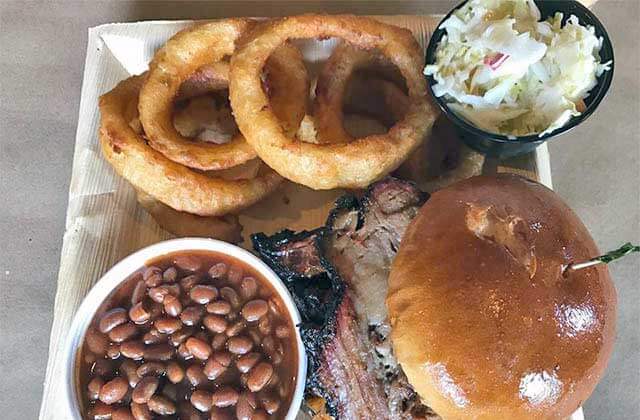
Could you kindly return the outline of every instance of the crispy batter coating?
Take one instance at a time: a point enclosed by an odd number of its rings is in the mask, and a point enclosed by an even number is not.
[[[252,179],[230,180],[216,177],[184,166],[170,160],[147,144],[144,138],[135,131],[129,123],[135,118],[136,104],[145,75],[131,77],[121,82],[111,91],[100,98],[101,124],[99,134],[102,150],[105,157],[119,174],[130,182],[136,189],[144,191],[155,199],[178,211],[186,212],[202,216],[217,216],[236,212],[257,202],[277,188],[282,180],[278,174],[263,165],[258,175]]]
[[[194,87],[188,83],[181,93],[181,86],[195,72],[207,65],[206,71],[217,77],[209,77],[209,81],[219,84],[225,80],[225,63],[216,68],[213,64],[220,63],[235,51],[237,41],[255,22],[248,19],[225,19],[197,25],[186,29],[173,36],[156,54],[150,65],[149,75],[141,90],[139,103],[140,119],[150,145],[170,159],[183,165],[202,170],[215,170],[228,168],[245,162],[256,157],[256,153],[240,134],[223,144],[194,141],[181,135],[173,125],[171,116],[175,97],[193,93]],[[267,82],[275,107],[284,102],[287,106],[277,116],[284,121],[283,126],[287,130],[298,126],[304,115],[309,84],[301,53],[293,46],[285,44],[272,55],[270,60],[263,63],[271,77]],[[204,87],[202,83],[198,84],[196,79],[195,89]],[[272,65],[278,71],[268,71]]]
[[[423,57],[416,40],[408,30],[385,24],[370,18],[355,16],[302,15],[266,22],[257,26],[231,57],[230,86],[230,96],[232,108],[240,130],[262,160],[284,177],[313,189],[352,188],[363,188],[397,168],[425,137],[437,115],[436,111],[428,106],[426,82],[422,74]],[[409,105],[406,115],[384,135],[371,135],[348,143],[328,144],[313,144],[297,141],[285,134],[269,104],[269,99],[262,90],[260,77],[261,69],[269,56],[281,45],[291,38],[322,38],[339,37],[359,48],[380,50],[399,69],[407,84]]]

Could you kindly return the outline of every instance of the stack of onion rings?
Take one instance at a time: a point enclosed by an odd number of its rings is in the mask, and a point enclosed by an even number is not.
[[[352,16],[304,15],[266,22],[257,26],[231,57],[230,83],[229,87],[231,104],[239,129],[262,160],[286,178],[314,189],[349,188],[363,188],[397,168],[420,143],[433,123],[437,114],[428,104],[426,82],[422,74],[423,62],[422,53],[414,37],[409,31],[368,18]],[[347,143],[313,144],[297,141],[285,133],[268,103],[268,98],[262,89],[260,76],[261,70],[269,56],[281,45],[293,38],[322,38],[339,37],[359,48],[378,50],[396,66],[406,81],[409,103],[405,116],[384,135],[374,135],[356,139]]]
[[[100,98],[101,119],[100,138],[103,154],[119,174],[126,179],[136,188],[143,191],[155,199],[178,211],[186,212],[202,216],[218,216],[236,212],[257,202],[273,191],[281,181],[281,177],[271,169],[265,167],[262,173],[252,179],[244,180],[228,180],[216,177],[211,177],[204,173],[192,169],[170,160],[149,146],[141,135],[135,132],[129,123],[135,116],[127,115],[131,109],[131,105],[137,102],[144,76],[134,76],[118,84],[115,89]]]

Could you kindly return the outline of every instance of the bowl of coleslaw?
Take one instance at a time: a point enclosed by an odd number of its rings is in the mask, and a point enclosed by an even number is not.
[[[577,1],[569,0],[465,0],[445,16],[432,36],[427,49],[425,73],[430,91],[443,112],[453,121],[463,141],[471,147],[485,154],[500,158],[511,157],[531,151],[544,142],[572,129],[592,115],[607,93],[613,77],[614,62],[612,45],[604,26],[591,11]]]

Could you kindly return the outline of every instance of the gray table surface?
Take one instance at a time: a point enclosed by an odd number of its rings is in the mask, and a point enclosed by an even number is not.
[[[36,417],[40,405],[67,202],[88,27],[109,22],[157,19],[197,18],[241,15],[268,16],[316,11],[380,14],[421,14],[446,12],[456,1],[385,2],[363,1],[217,2],[69,1],[45,2],[0,0],[0,201],[0,416],[5,419],[30,419]],[[580,215],[602,250],[610,249],[627,240],[640,241],[640,2],[636,0],[604,1],[596,5],[594,10],[608,29],[615,47],[616,65],[614,81],[609,95],[595,115],[581,126],[550,144],[554,188]],[[617,344],[606,375],[584,407],[589,419],[640,419],[640,258],[636,256],[610,266],[617,287],[619,303]]]

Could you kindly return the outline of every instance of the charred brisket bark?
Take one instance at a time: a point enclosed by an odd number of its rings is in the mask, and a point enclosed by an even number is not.
[[[263,234],[252,235],[252,242],[260,257],[278,273],[291,291],[302,318],[302,335],[309,361],[306,390],[308,394],[322,397],[326,400],[328,413],[337,418],[354,419],[407,419],[432,417],[432,412],[421,404],[393,357],[388,337],[389,330],[384,302],[390,265],[396,253],[404,231],[428,196],[410,184],[390,177],[373,185],[361,199],[351,194],[339,198],[324,227],[298,233],[286,230],[270,237]]]

